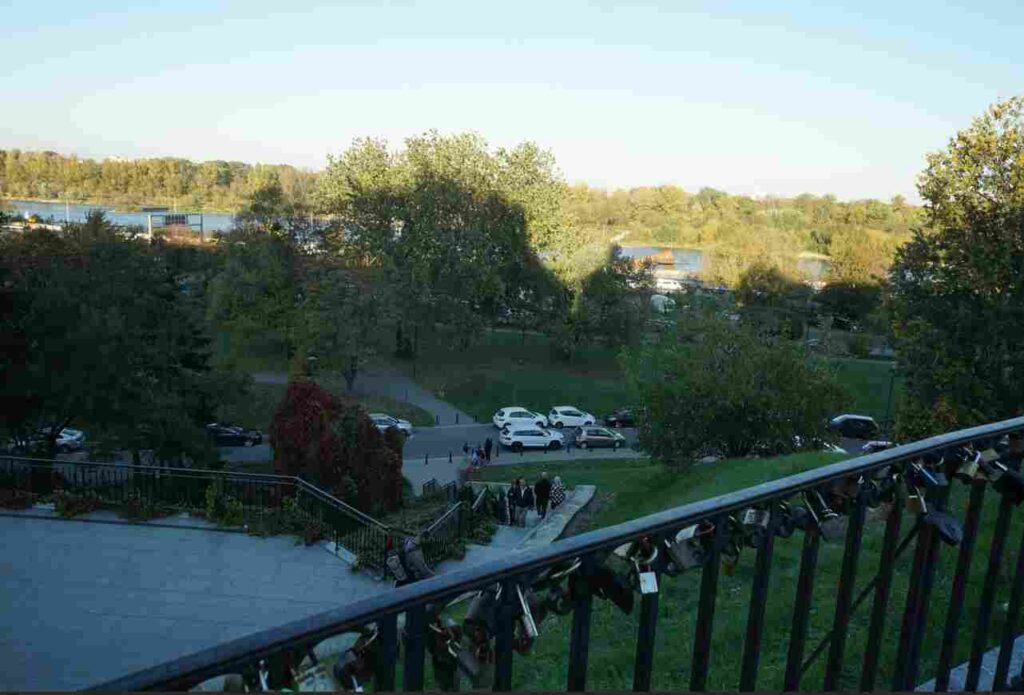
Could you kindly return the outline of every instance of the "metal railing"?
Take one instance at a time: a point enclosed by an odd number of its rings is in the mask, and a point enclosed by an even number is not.
[[[154,509],[207,512],[209,493],[214,495],[213,504],[237,526],[254,526],[255,531],[274,521],[273,514],[288,510],[307,522],[309,531],[354,553],[365,566],[383,568],[388,527],[301,478],[275,475],[95,462],[68,461],[21,457],[0,457],[0,489],[33,496],[48,495],[56,491],[75,494],[83,501],[100,506],[124,507],[132,505]]]
[[[337,634],[370,630],[377,637],[355,657],[371,667],[376,690],[395,690],[396,663],[401,659],[404,690],[423,690],[426,653],[431,653],[437,681],[449,662],[475,682],[486,671],[494,690],[511,690],[516,652],[528,653],[545,615],[571,615],[567,636],[547,633],[539,639],[567,641],[563,662],[566,690],[586,690],[595,599],[607,599],[631,614],[636,591],[640,596],[631,684],[635,691],[652,688],[660,600],[674,581],[700,581],[692,611],[690,648],[683,654],[673,643],[672,672],[687,672],[689,689],[700,691],[729,681],[742,692],[757,689],[762,652],[772,649],[778,658],[780,683],[760,683],[761,687],[907,690],[934,674],[939,690],[947,689],[956,654],[967,654],[966,690],[978,688],[984,650],[999,645],[994,689],[1005,689],[1024,591],[1024,533],[1012,571],[1005,571],[1007,537],[1023,525],[1012,514],[1024,497],[1024,480],[1019,473],[1024,417],[951,433],[822,467],[512,554],[503,560],[463,568],[180,658],[95,687],[99,690],[182,690],[218,675],[241,672],[259,660],[292,660]],[[721,567],[728,578],[743,546],[755,552],[748,592],[737,606],[735,578],[728,593],[720,590]],[[803,541],[786,549],[800,568],[795,583],[770,587],[777,551],[790,537]],[[477,595],[457,633],[442,618],[445,607],[470,591]],[[969,571],[981,528],[991,535],[983,574]],[[898,558],[914,546],[905,591],[894,592]],[[715,625],[743,623],[741,643],[715,641]],[[766,641],[766,606],[770,596],[787,618],[773,623]],[[827,616],[830,627],[816,646],[811,640],[810,620]],[[816,581],[835,583],[824,605],[813,600]],[[996,508],[985,511],[992,525],[981,525],[983,497],[989,489]],[[936,580],[937,567],[953,566],[951,583]],[[996,597],[1009,594],[1000,620],[994,620]],[[821,668],[822,681],[807,683],[811,665]],[[961,516],[950,495],[955,491],[966,498]],[[851,658],[853,631],[859,641],[859,657]],[[857,608],[870,598],[870,610],[856,616]],[[878,547],[876,558],[864,559],[865,550]],[[397,619],[404,613],[404,628],[400,638]],[[717,669],[709,682],[713,653]]]

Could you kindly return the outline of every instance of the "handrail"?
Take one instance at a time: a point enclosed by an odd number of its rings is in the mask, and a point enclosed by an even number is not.
[[[459,501],[454,504],[440,517],[431,524],[423,533],[424,536],[428,536],[432,534],[433,531],[444,523],[463,506],[463,502]]]
[[[472,512],[477,512],[479,509],[483,500],[485,499],[487,491],[485,488],[478,493],[471,507]]]
[[[2,454],[0,458],[20,462],[45,464],[49,466],[58,465],[66,465],[101,468],[112,468],[122,470],[136,470],[142,472],[156,472],[202,474],[221,477],[229,477],[247,480],[286,481],[302,480],[296,476],[284,476],[276,474],[270,474],[196,468],[109,462],[67,460],[19,456]]]
[[[333,506],[337,509],[369,525],[375,526],[385,532],[391,530],[391,527],[349,505],[330,494],[299,477],[295,477],[294,479],[299,488],[324,502]]]
[[[790,476],[564,539],[549,545],[520,550],[512,557],[464,567],[359,601],[266,630],[95,686],[92,690],[177,689],[240,668],[256,659],[267,658],[302,645],[312,645],[361,625],[506,580],[570,559],[611,550],[623,544],[643,537],[673,530],[818,487],[828,482],[860,475],[895,463],[906,462],[927,453],[999,436],[1024,429],[1024,416],[940,435],[887,450],[846,460]]]
[[[236,481],[277,483],[294,485],[313,496],[364,523],[375,526],[383,530],[388,530],[388,526],[319,488],[298,476],[282,476],[282,475],[219,470],[155,466],[87,461],[70,461],[32,457],[2,456],[6,460],[25,463],[29,465],[40,464],[49,467],[64,465],[100,469],[115,469],[121,471],[135,471],[148,474],[156,473],[184,477],[206,477]]]

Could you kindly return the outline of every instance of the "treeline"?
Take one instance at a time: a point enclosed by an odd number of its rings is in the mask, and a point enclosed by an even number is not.
[[[750,198],[707,188],[691,194],[675,186],[645,187],[609,192],[577,184],[569,190],[569,205],[573,215],[587,235],[616,240],[623,245],[665,245],[704,249],[707,257],[706,276],[733,286],[753,260],[770,262],[788,275],[798,277],[797,261],[799,252],[827,255],[832,261],[833,279],[856,281],[883,276],[897,248],[909,238],[911,230],[922,223],[921,208],[910,206],[901,195],[887,203],[875,200],[840,202],[833,196],[800,195],[794,198]]]
[[[799,278],[798,257],[801,252],[826,255],[831,259],[834,279],[862,281],[883,276],[897,248],[909,238],[911,230],[921,223],[921,211],[897,195],[888,203],[875,200],[840,202],[833,196],[802,195],[794,198],[750,198],[707,188],[691,194],[675,186],[644,187],[610,192],[581,185],[569,186],[562,183],[548,205],[562,208],[558,220],[567,235],[593,248],[605,249],[612,241],[625,245],[667,245],[704,249],[706,278],[733,286],[753,260],[767,261],[791,277]],[[176,158],[95,161],[49,152],[0,151],[0,196],[96,202],[118,205],[171,204],[198,209],[241,210],[252,206],[254,200],[271,188],[289,214],[335,212],[319,192],[330,186],[330,171],[311,172],[284,165],[250,165],[239,162],[213,161],[198,163]],[[554,170],[553,156],[530,145],[531,150],[550,162],[549,169]]]
[[[255,192],[267,186],[270,181],[278,182],[288,199],[298,207],[306,207],[317,174],[286,165],[249,164],[216,160],[198,163],[178,158],[162,158],[127,160],[115,159],[97,160],[66,156],[53,152],[29,152],[17,150],[0,150],[0,196],[14,198],[67,199],[73,202],[89,202],[123,206],[132,206],[161,204],[210,210],[237,210],[243,207]]]

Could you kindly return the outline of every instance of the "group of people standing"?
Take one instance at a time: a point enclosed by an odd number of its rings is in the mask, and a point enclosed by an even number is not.
[[[557,475],[551,482],[546,472],[542,472],[540,479],[532,486],[526,484],[523,478],[516,479],[512,483],[507,496],[510,525],[525,526],[527,511],[535,508],[541,519],[545,518],[549,505],[551,509],[556,508],[565,501],[566,495],[565,487]]]
[[[494,446],[492,440],[489,436],[485,441],[482,446],[470,447],[468,443],[464,443],[463,452],[468,456],[470,467],[476,467],[490,463]]]

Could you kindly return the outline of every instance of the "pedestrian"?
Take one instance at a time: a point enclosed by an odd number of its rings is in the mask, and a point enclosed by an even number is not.
[[[473,449],[470,458],[470,467],[475,468],[479,466],[481,462],[478,449]]]
[[[534,487],[537,511],[541,519],[545,518],[552,490],[551,482],[548,479],[547,472],[542,472],[541,477],[537,482]]]
[[[524,480],[520,478],[520,485],[522,489],[521,504],[521,513],[520,526],[525,526],[528,511],[534,507],[535,503],[535,498],[533,490],[531,486],[525,484]]]
[[[559,476],[555,476],[552,483],[550,497],[550,505],[552,509],[554,509],[561,505],[566,500],[566,490]]]
[[[509,524],[515,526],[519,525],[519,511],[521,507],[522,497],[522,489],[518,479],[514,479],[508,492],[507,499],[509,514]]]
[[[493,445],[493,440],[489,437],[487,437],[484,444],[485,461],[489,463],[491,462]]]
[[[573,428],[565,431],[565,440],[564,445],[567,453],[571,453],[573,448],[576,443],[575,428]]]

